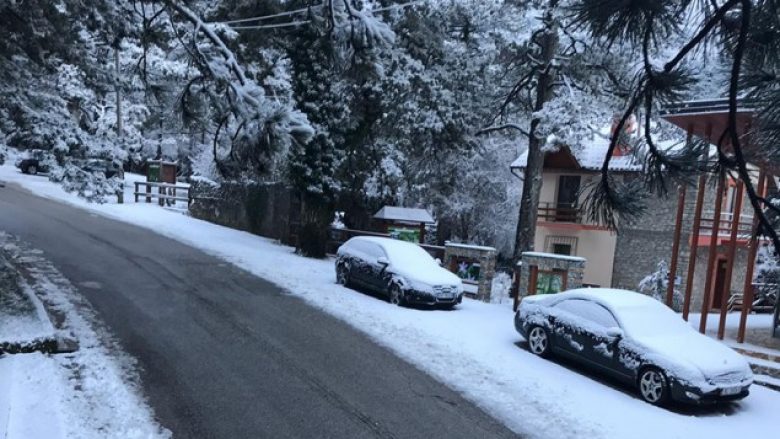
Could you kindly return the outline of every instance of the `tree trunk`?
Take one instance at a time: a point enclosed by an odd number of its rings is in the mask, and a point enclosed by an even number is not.
[[[302,204],[300,224],[298,235],[297,249],[299,253],[306,257],[319,258],[324,258],[327,253],[327,246],[329,238],[330,226],[334,217],[334,210],[330,204],[324,201],[321,195],[304,194],[302,197]]]
[[[534,243],[540,193],[542,185],[542,172],[544,160],[544,154],[542,148],[546,139],[541,139],[536,136],[536,129],[540,121],[536,118],[531,121],[529,134],[528,157],[524,172],[523,187],[514,248],[513,261],[517,263],[523,251],[530,251],[534,249]],[[542,64],[539,68],[536,93],[535,111],[539,111],[553,97],[553,82],[555,78],[555,71],[552,64],[558,49],[558,29],[556,20],[548,13],[544,23],[550,24],[547,30],[540,38]]]

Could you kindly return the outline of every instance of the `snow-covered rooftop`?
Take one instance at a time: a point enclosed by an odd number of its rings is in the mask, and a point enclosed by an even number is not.
[[[581,262],[586,262],[586,259],[582,257],[566,255],[550,253],[538,252],[534,252],[528,251],[526,252],[522,252],[522,256],[537,257],[563,260]]]
[[[600,170],[609,149],[610,141],[610,135],[608,128],[598,133],[593,133],[590,139],[584,141],[576,147],[560,146],[571,154],[580,169],[592,171],[596,171]],[[613,156],[608,167],[611,171],[634,172],[640,172],[643,167],[641,156],[635,156],[633,153],[628,155]],[[527,151],[524,151],[510,166],[514,169],[520,169],[525,168],[527,161]],[[678,142],[674,141],[655,141],[661,150],[670,148]]]
[[[374,216],[374,218],[387,220],[420,223],[435,223],[434,219],[427,210],[419,208],[410,208],[391,206],[383,206]]]

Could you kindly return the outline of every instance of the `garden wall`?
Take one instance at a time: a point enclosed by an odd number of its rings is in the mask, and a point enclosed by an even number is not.
[[[191,183],[190,192],[191,202],[188,210],[193,217],[270,238],[277,239],[286,244],[292,244],[291,225],[299,216],[299,204],[290,188],[280,183],[265,184],[261,183],[227,182],[218,185],[207,180],[196,180]]]

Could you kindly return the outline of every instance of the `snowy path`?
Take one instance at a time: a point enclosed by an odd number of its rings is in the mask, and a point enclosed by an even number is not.
[[[0,180],[15,181],[45,196],[61,200],[105,216],[145,227],[208,252],[286,288],[309,303],[347,322],[472,400],[516,431],[535,437],[604,437],[729,438],[737,434],[744,437],[761,437],[770,435],[773,428],[772,420],[780,406],[780,393],[755,386],[752,394],[744,402],[714,411],[694,410],[680,413],[652,407],[636,399],[628,390],[616,389],[561,365],[536,358],[516,344],[521,340],[512,327],[512,312],[505,307],[480,303],[468,300],[455,312],[414,310],[394,307],[385,302],[335,285],[332,262],[311,260],[296,256],[290,248],[280,246],[266,239],[193,219],[155,206],[133,204],[92,206],[67,194],[47,182],[23,177],[7,167],[0,169]]]

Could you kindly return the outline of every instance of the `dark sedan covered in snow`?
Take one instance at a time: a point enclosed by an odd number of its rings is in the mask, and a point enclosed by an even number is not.
[[[40,173],[47,173],[50,171],[51,165],[54,161],[54,157],[50,152],[42,150],[29,150],[22,155],[14,165],[23,173],[33,175]]]
[[[463,287],[459,277],[443,268],[422,248],[415,244],[393,239],[377,237],[354,237],[338,248],[336,264],[337,282],[346,286],[357,285],[387,296],[391,303],[399,305],[409,304],[432,305],[451,308],[462,301]]]
[[[515,318],[515,329],[527,339],[530,352],[543,357],[553,353],[567,357],[608,374],[636,387],[643,400],[660,406],[672,400],[689,403],[699,404],[738,400],[747,396],[754,377],[748,363],[742,356],[724,345],[695,331],[678,315],[663,304],[647,296],[630,291],[611,289],[580,289],[552,295],[529,296],[522,300]]]

